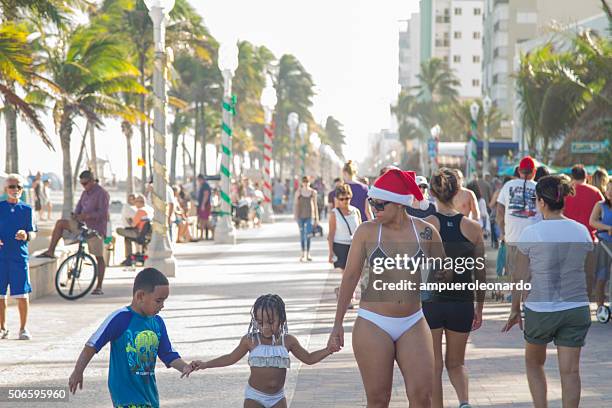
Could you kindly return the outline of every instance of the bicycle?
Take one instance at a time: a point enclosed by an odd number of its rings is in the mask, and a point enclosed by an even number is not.
[[[76,300],[86,295],[94,286],[98,273],[98,267],[95,258],[86,252],[84,245],[91,236],[100,235],[95,231],[91,230],[81,225],[77,240],[79,244],[77,252],[71,255],[61,263],[56,273],[55,280],[55,287],[59,295],[68,300]]]

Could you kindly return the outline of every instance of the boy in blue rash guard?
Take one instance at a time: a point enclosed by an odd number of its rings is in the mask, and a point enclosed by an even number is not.
[[[79,386],[82,390],[83,380],[83,372],[94,355],[110,341],[111,345],[108,385],[114,407],[146,407],[155,408],[159,407],[159,399],[154,371],[157,357],[161,359],[167,367],[171,367],[181,372],[188,371],[189,366],[172,347],[163,320],[158,314],[164,306],[164,302],[169,294],[169,282],[161,272],[153,268],[145,268],[136,276],[133,288],[133,297],[131,305],[122,308],[109,315],[96,332],[90,337],[79,357],[69,381],[70,391],[74,394]]]

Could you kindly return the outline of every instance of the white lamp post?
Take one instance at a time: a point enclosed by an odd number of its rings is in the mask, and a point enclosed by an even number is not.
[[[476,102],[473,102],[470,107],[471,121],[471,126],[470,139],[468,145],[467,170],[466,168],[466,180],[469,181],[473,178],[474,175],[477,171],[477,121],[480,108]]]
[[[491,98],[487,95],[483,100],[484,126],[484,133],[483,156],[483,176],[489,173],[490,156],[489,153],[489,128],[488,130],[489,122],[489,114],[491,110],[492,104]]]
[[[263,222],[269,223],[274,222],[271,199],[272,198],[271,175],[272,143],[273,133],[271,124],[273,113],[277,103],[277,98],[275,90],[270,79],[268,78],[266,87],[263,90],[261,95],[260,102],[264,110],[264,118],[265,122],[264,133],[264,203]]]
[[[223,115],[221,146],[222,153],[221,170],[221,215],[215,228],[215,243],[222,244],[236,244],[236,235],[234,226],[231,220],[231,212],[230,181],[231,177],[230,166],[232,154],[232,123],[234,112],[234,105],[231,92],[233,75],[238,66],[238,49],[235,41],[228,41],[220,45],[218,57],[218,65],[224,80]]]
[[[294,179],[296,172],[296,168],[295,164],[296,160],[295,153],[295,134],[297,127],[299,123],[299,116],[296,112],[291,112],[288,116],[287,123],[289,127],[290,131],[291,158],[292,168],[292,172],[290,178],[290,188],[289,203],[290,211],[292,211],[293,205],[293,201],[295,193],[294,186]]]
[[[306,135],[308,131],[308,125],[303,122],[298,125],[298,132],[300,136],[300,146],[301,156],[300,160],[301,166],[301,177],[304,177],[306,174],[306,168],[305,164],[306,158],[306,151],[307,147],[306,140]]]
[[[319,149],[321,145],[321,140],[318,134],[319,133],[314,132],[312,133],[311,133],[309,137],[309,141],[313,148],[313,152],[318,152]],[[320,165],[320,155],[316,155],[318,156],[318,158],[317,162],[313,164],[315,174],[320,175],[321,168]]]
[[[168,16],[174,6],[175,0],[145,0],[154,28],[155,57],[154,64],[153,89],[154,93],[154,122],[153,126],[154,142],[154,161],[153,165],[154,179],[154,189],[152,193],[152,201],[154,209],[154,217],[152,225],[153,232],[146,266],[156,268],[167,276],[172,277],[176,275],[176,264],[169,238],[167,210],[167,193],[166,144],[166,90],[165,77],[166,59],[165,36],[165,26]]]

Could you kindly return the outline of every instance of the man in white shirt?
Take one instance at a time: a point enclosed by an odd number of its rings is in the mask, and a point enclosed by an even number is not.
[[[515,263],[516,265],[517,249],[516,245],[521,234],[525,228],[541,220],[541,215],[538,213],[536,205],[536,183],[533,179],[535,175],[535,162],[530,156],[526,156],[520,162],[518,170],[521,178],[508,181],[502,188],[497,199],[497,210],[496,219],[501,231],[501,241],[505,241],[507,247],[506,262],[506,274],[512,274]]]

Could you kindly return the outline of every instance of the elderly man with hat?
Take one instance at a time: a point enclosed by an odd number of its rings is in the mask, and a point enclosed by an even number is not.
[[[34,213],[31,206],[19,200],[23,190],[22,178],[14,173],[6,177],[4,189],[7,195],[7,201],[0,201],[0,339],[8,338],[9,332],[5,325],[7,308],[6,299],[9,287],[11,297],[16,298],[20,317],[20,323],[19,340],[29,340],[31,336],[26,327],[29,306],[28,295],[32,290],[29,279],[29,259],[28,242],[34,238],[36,229]]]

